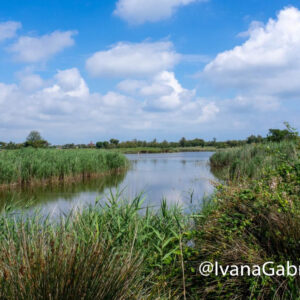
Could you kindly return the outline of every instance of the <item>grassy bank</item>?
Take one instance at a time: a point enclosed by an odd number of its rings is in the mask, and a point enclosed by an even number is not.
[[[122,154],[107,151],[91,150],[66,150],[25,148],[20,150],[8,150],[0,152],[0,186],[5,187],[12,185],[26,185],[38,183],[48,183],[52,181],[60,181],[69,180],[75,178],[81,178],[90,177],[121,168],[127,167],[127,160]]]
[[[297,144],[294,142],[285,141],[278,143],[274,143],[270,142],[262,144],[253,144],[240,147],[223,150],[216,152],[210,159],[210,164],[213,172],[223,179],[227,180],[256,179],[262,177],[263,173],[267,171],[276,169],[283,161],[293,161],[297,158],[298,154]]]
[[[144,147],[138,147],[136,148],[121,148],[111,149],[114,151],[127,154],[152,153],[167,153],[186,152],[205,152],[216,151],[216,147],[184,147],[168,148],[164,148]]]
[[[211,161],[221,167],[225,168],[224,177],[227,181],[226,186],[220,185],[216,194],[209,206],[199,215],[195,219],[194,241],[195,245],[192,256],[187,260],[187,266],[193,266],[203,261],[217,262],[224,267],[234,265],[257,265],[262,266],[266,261],[275,263],[266,270],[272,272],[271,267],[275,268],[280,265],[286,266],[288,261],[293,265],[300,266],[300,234],[299,230],[300,222],[300,170],[299,147],[296,143],[283,143],[247,147],[215,154]],[[267,276],[263,274],[259,276],[216,276],[202,277],[192,272],[188,272],[187,277],[191,278],[190,287],[193,295],[199,295],[199,298],[212,299],[300,299],[300,283],[299,276],[295,277],[284,275]],[[238,161],[237,167],[233,167],[235,161]]]

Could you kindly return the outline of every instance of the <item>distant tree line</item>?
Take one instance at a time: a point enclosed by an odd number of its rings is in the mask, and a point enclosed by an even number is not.
[[[34,130],[35,131],[31,131],[27,137],[25,142],[23,143],[17,143],[11,142],[7,143],[3,142],[0,142],[0,149],[8,149],[6,150],[18,149],[26,147],[41,148],[46,148],[50,147],[50,143],[49,143],[44,139],[41,136],[39,132]]]
[[[169,148],[188,147],[204,147],[227,148],[241,146],[245,144],[262,143],[269,141],[274,142],[278,142],[286,140],[296,140],[300,138],[295,128],[292,128],[289,123],[285,122],[285,129],[269,129],[269,133],[265,138],[260,135],[250,135],[246,140],[236,140],[218,141],[214,137],[210,142],[200,138],[197,138],[189,140],[183,137],[177,142],[169,142],[165,140],[161,142],[159,142],[155,139],[151,141],[143,141],[135,139],[130,141],[125,141],[121,142],[117,139],[112,138],[108,141],[98,141],[95,145],[92,141],[88,144],[75,144],[73,143],[60,146],[52,146],[44,139],[43,139],[38,131],[31,131],[24,143],[17,144],[12,142],[7,143],[3,142],[0,142],[0,149],[17,149],[25,147],[44,148],[52,147],[53,148],[69,149],[88,148],[108,149],[125,148],[160,148],[165,149]]]

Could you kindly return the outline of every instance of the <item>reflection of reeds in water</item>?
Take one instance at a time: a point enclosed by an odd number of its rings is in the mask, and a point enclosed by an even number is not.
[[[31,186],[25,187],[18,187],[11,189],[0,190],[0,211],[3,210],[4,206],[9,204],[19,208],[30,206],[34,206],[51,202],[57,200],[58,196],[64,200],[71,201],[74,197],[74,195],[84,192],[96,192],[100,194],[104,192],[104,189],[116,187],[124,180],[127,172],[127,169],[111,172],[105,175],[95,177],[88,179],[80,179],[76,181],[66,182],[58,182],[46,185]]]

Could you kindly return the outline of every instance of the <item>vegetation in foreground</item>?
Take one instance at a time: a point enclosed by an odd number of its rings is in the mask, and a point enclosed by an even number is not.
[[[97,205],[86,209],[80,213],[75,213],[66,219],[54,224],[37,217],[31,219],[13,216],[8,213],[0,218],[0,299],[157,299],[176,299],[182,288],[176,281],[180,266],[178,262],[182,256],[181,240],[187,225],[185,218],[178,208],[168,208],[164,200],[159,211],[144,210],[141,215],[142,199],[140,195],[130,202],[121,201],[119,195],[111,195],[106,206]]]
[[[209,205],[195,220],[194,240],[195,244],[193,255],[187,261],[187,278],[193,278],[190,284],[190,291],[194,298],[212,299],[300,299],[300,283],[299,276],[267,276],[251,277],[218,276],[202,277],[192,272],[188,272],[195,264],[204,261],[217,262],[223,266],[234,265],[262,265],[266,262],[271,261],[276,265],[286,265],[287,261],[294,265],[300,265],[300,234],[299,230],[300,222],[300,167],[299,144],[292,144],[287,143],[279,144],[267,144],[263,146],[245,147],[234,152],[216,153],[211,160],[228,170],[224,173],[228,184],[218,186],[218,191]],[[244,162],[232,168],[235,161]]]
[[[87,178],[96,174],[100,174],[128,166],[126,157],[121,154],[114,152],[91,150],[83,150],[79,149],[75,150],[38,149],[29,148],[10,151],[0,151],[0,185],[5,186],[13,184],[23,185],[42,182],[60,181],[64,181],[71,177],[78,176],[81,178]]]

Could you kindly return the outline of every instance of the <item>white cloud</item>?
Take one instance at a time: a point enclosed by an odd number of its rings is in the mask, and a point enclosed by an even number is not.
[[[195,121],[198,123],[204,123],[213,120],[220,111],[219,107],[213,102],[211,103],[209,103],[202,106],[200,113],[198,117]]]
[[[16,35],[17,30],[21,28],[22,27],[21,23],[12,21],[10,21],[6,22],[0,23],[0,42],[5,40],[8,39],[15,37]]]
[[[173,72],[166,71],[162,71],[147,80],[125,80],[119,83],[117,86],[118,89],[133,96],[141,98],[145,100],[144,105],[145,109],[152,110],[162,110],[166,111],[171,110],[178,108],[183,104],[191,100],[195,95],[195,90],[188,90],[183,88],[176,78]]]
[[[253,108],[259,111],[273,111],[277,110],[280,106],[280,102],[278,97],[268,95],[264,94],[263,95],[257,94],[250,94],[246,95],[237,95],[233,100],[227,101],[225,102],[228,102],[228,107],[232,109],[234,109],[238,111],[244,111],[242,110],[248,111],[252,109],[250,108]]]
[[[16,85],[12,84],[13,85],[9,85],[2,83],[0,83],[0,104],[2,103],[11,96],[16,89]]]
[[[141,24],[147,22],[154,22],[162,20],[171,17],[176,11],[179,7],[191,4],[197,2],[204,2],[207,0],[119,0],[116,5],[116,10],[115,8],[114,14],[118,16],[128,22],[134,24]]]
[[[148,98],[146,102],[146,107],[151,109],[162,110],[170,110],[178,108],[185,102],[189,101],[195,96],[195,91],[190,91],[183,88],[175,77],[174,73],[170,72],[164,71],[155,76],[151,84],[140,89],[140,94]]]
[[[45,61],[54,55],[60,52],[66,48],[74,45],[74,41],[73,37],[76,33],[76,31],[54,31],[53,33],[45,35],[39,37],[21,36],[9,49],[10,52],[14,53],[16,61],[19,61],[29,63],[33,63],[41,61]]]
[[[55,78],[57,81],[58,86],[59,86],[61,91],[63,91],[65,95],[73,97],[85,97],[89,95],[89,89],[86,84],[86,83],[79,73],[78,69],[74,68],[66,70],[60,71],[59,70]]]
[[[36,90],[42,87],[44,83],[43,79],[38,75],[36,74],[25,74],[21,76],[20,77],[20,86],[24,89],[28,91],[31,91]]]
[[[276,20],[270,19],[264,27],[261,23],[256,23],[252,24],[248,32],[249,38],[245,43],[231,50],[221,53],[210,63],[205,68],[204,75],[217,85],[225,87],[238,89],[247,95],[248,93],[268,96],[283,96],[299,94],[300,88],[300,12],[297,8],[289,7],[280,11]]]
[[[88,87],[77,68],[58,71],[51,79],[42,79],[42,85],[33,89],[25,89],[22,85],[22,79],[29,80],[33,78],[38,79],[38,74],[28,74],[21,77],[20,85],[7,85],[0,83],[0,130],[3,139],[15,139],[16,131],[24,138],[29,131],[34,128],[40,130],[48,139],[63,142],[71,141],[80,142],[98,135],[99,140],[105,135],[106,137],[131,135],[143,138],[135,132],[140,131],[147,135],[156,130],[171,132],[175,134],[182,133],[185,127],[189,133],[196,124],[205,124],[213,121],[219,110],[215,104],[204,100],[195,98],[194,92],[183,88],[172,72],[165,71],[153,76],[153,78],[143,81],[136,80],[137,88],[135,93],[128,95],[114,91],[110,91],[104,95],[90,92]],[[155,91],[147,90],[147,86],[156,86]]]
[[[127,79],[118,83],[117,87],[119,90],[128,94],[136,93],[138,90],[148,84],[146,83],[148,82],[144,81],[131,79]]]
[[[132,77],[149,76],[164,70],[168,70],[173,68],[175,64],[179,61],[180,55],[176,53],[171,42],[155,42],[153,43],[147,42],[141,43],[118,43],[117,45],[106,51],[95,52],[86,62],[86,68],[92,76],[115,77]]]

